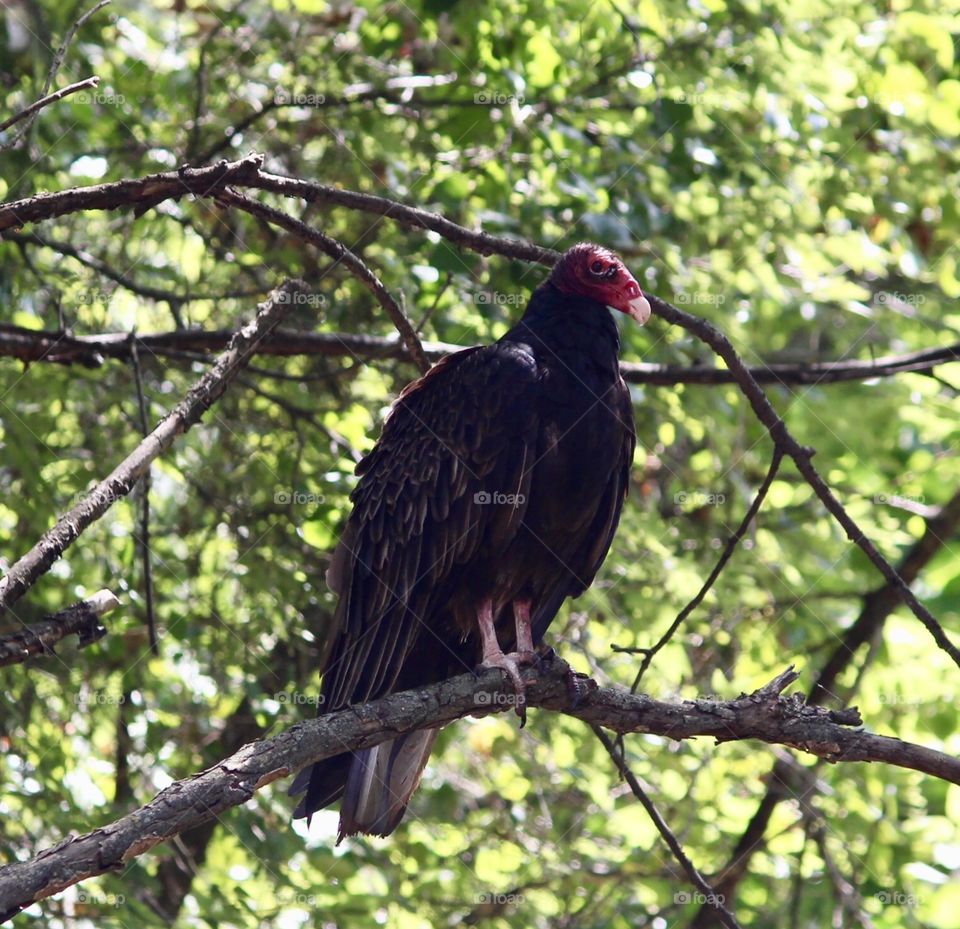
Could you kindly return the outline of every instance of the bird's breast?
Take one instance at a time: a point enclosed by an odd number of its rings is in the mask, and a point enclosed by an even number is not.
[[[618,379],[604,383],[581,383],[572,388],[552,393],[542,401],[538,447],[531,484],[532,496],[526,519],[532,528],[573,528],[592,517],[598,503],[604,496],[614,470],[622,465],[624,447],[633,441],[633,418],[625,416],[624,386]]]

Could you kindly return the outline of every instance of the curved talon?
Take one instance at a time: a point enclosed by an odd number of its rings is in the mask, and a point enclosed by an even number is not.
[[[514,658],[519,666],[526,667],[538,666],[540,663],[540,657],[537,652],[532,650],[528,651],[519,651],[511,653],[510,657]]]
[[[515,712],[521,721],[520,728],[526,723],[526,704],[525,687],[520,668],[539,665],[541,659],[534,648],[530,619],[531,603],[525,599],[518,599],[512,604],[516,626],[516,650],[506,655],[502,650],[496,635],[493,606],[490,600],[485,600],[479,605],[477,615],[483,650],[481,669],[498,668],[504,672],[513,685],[516,699]]]
[[[497,655],[490,655],[486,657],[479,667],[484,670],[496,668],[503,671],[514,687],[515,699],[515,711],[521,722],[520,728],[524,727],[526,720],[526,708],[525,685],[520,670],[523,657],[517,653],[505,654],[501,653]]]
[[[565,681],[568,697],[570,698],[572,708],[576,709],[580,704],[585,695],[589,692],[589,688],[586,684],[590,679],[588,676],[574,671],[568,667],[565,677]]]

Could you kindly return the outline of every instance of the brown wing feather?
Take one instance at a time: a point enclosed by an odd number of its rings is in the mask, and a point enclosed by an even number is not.
[[[324,711],[376,698],[391,689],[423,623],[429,623],[437,606],[435,601],[453,567],[466,563],[483,544],[508,542],[521,524],[525,507],[478,505],[476,495],[482,492],[522,492],[530,478],[526,471],[529,446],[536,438],[535,404],[530,398],[537,382],[534,357],[522,347],[499,344],[452,354],[403,391],[389,413],[376,446],[356,469],[361,479],[352,496],[354,508],[328,571],[328,583],[341,596],[334,618],[335,630],[322,684]]]
[[[591,585],[606,556],[616,532],[623,504],[629,491],[631,470],[636,444],[636,436],[633,424],[633,409],[628,389],[621,379],[618,401],[618,414],[624,424],[624,441],[619,462],[610,477],[606,494],[597,510],[589,530],[583,533],[584,546],[578,562],[581,567],[580,577],[584,587],[571,595],[578,595]]]
[[[539,642],[564,601],[569,597],[577,597],[591,585],[607,554],[617,529],[623,504],[629,491],[630,479],[636,440],[632,417],[632,405],[626,385],[621,381],[618,392],[617,411],[623,425],[623,442],[618,459],[608,478],[604,493],[593,511],[584,514],[585,520],[569,534],[570,547],[558,553],[571,571],[566,583],[558,584],[538,605],[531,619],[535,642]]]

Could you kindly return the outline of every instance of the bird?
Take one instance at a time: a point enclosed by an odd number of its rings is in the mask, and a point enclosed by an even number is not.
[[[322,664],[319,712],[323,714],[443,680],[468,670],[498,668],[514,683],[518,713],[524,713],[522,668],[535,663],[545,632],[566,599],[579,596],[590,586],[610,547],[627,493],[636,440],[630,393],[619,372],[619,333],[611,308],[644,325],[651,314],[649,301],[618,255],[595,243],[578,243],[562,254],[544,281],[531,294],[521,318],[497,342],[450,353],[402,391],[389,410],[374,448],[357,464],[351,511],[329,564],[326,581],[338,598]],[[397,828],[418,785],[439,729],[430,728],[402,734],[365,750],[344,752],[302,769],[290,787],[290,795],[305,794],[293,814],[310,822],[313,813],[341,801],[337,843],[354,834],[387,836]]]

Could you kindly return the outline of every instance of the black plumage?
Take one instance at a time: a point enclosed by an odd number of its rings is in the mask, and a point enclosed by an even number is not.
[[[450,354],[402,392],[386,419],[378,443],[356,468],[360,479],[351,499],[354,505],[326,578],[340,598],[323,670],[321,712],[328,712],[469,671],[481,663],[502,668],[522,691],[517,665],[529,660],[565,598],[580,595],[593,580],[610,547],[627,489],[635,441],[630,395],[618,371],[619,337],[608,304],[644,323],[650,309],[636,282],[616,256],[596,245],[582,244],[568,251],[532,297],[521,320],[498,343]],[[410,733],[366,751],[335,756],[300,772],[290,792],[307,791],[295,814],[304,817],[341,799],[340,837],[360,832],[387,835],[398,825],[430,753],[436,730]]]

